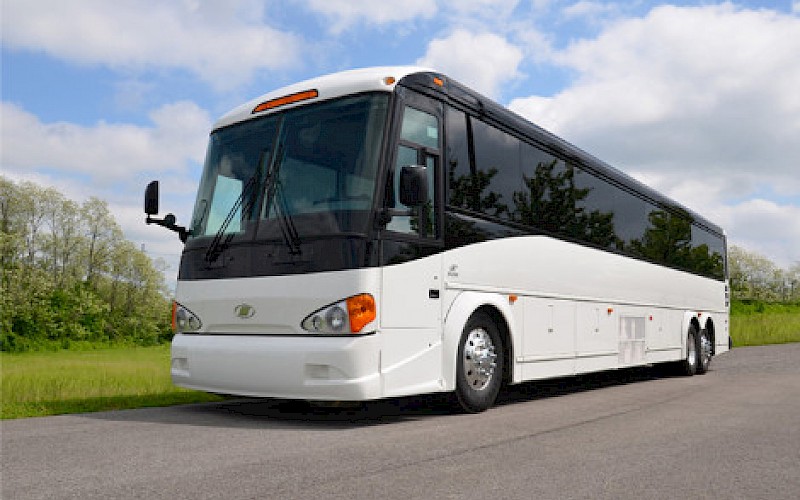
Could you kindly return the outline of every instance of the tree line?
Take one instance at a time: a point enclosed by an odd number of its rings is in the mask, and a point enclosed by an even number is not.
[[[796,262],[787,269],[782,268],[774,263],[764,256],[734,245],[730,247],[728,255],[729,269],[729,280],[733,299],[743,301],[796,303],[800,305],[800,261]]]
[[[164,260],[153,261],[124,236],[105,201],[92,197],[80,204],[68,199],[54,188],[46,188],[30,182],[14,182],[0,175],[0,319],[0,350],[9,352],[72,347],[93,344],[151,345],[167,341],[171,337],[168,291],[163,276]]]

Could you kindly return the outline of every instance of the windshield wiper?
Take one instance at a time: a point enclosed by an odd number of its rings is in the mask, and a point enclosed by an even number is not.
[[[279,172],[283,162],[283,144],[281,144],[277,152],[275,162],[268,177],[275,180],[268,186],[269,191],[268,195],[269,203],[273,208],[280,227],[282,237],[289,251],[289,254],[293,256],[302,256],[301,243],[298,232],[288,209],[288,205],[283,190],[283,186],[280,180]],[[269,207],[266,214],[269,215]]]
[[[274,206],[283,238],[289,250],[290,255],[298,256],[302,255],[301,242],[295,225],[291,215],[288,209],[288,205],[284,196],[282,183],[276,177],[275,184],[273,206]]]
[[[255,173],[247,182],[215,235],[206,253],[205,258],[206,262],[211,263],[215,261],[230,243],[236,233],[225,233],[228,227],[236,215],[239,208],[242,208],[242,215],[247,214],[251,210],[256,198],[253,192],[255,187],[262,183],[257,183],[258,173]],[[243,204],[246,198],[248,203]]]

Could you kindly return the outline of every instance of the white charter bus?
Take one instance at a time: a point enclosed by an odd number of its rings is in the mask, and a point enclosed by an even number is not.
[[[494,403],[501,385],[668,361],[688,375],[706,373],[712,356],[729,350],[726,238],[722,228],[442,74],[422,68],[390,67],[349,71],[309,80],[271,92],[228,113],[214,125],[191,224],[179,227],[172,213],[158,220],[158,183],[152,182],[144,195],[147,220],[178,232],[184,243],[174,307],[171,376],[176,385],[215,393],[310,400],[358,401],[453,390],[466,411],[483,411]]]

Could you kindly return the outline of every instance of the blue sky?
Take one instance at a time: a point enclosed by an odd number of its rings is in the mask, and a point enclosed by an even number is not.
[[[346,69],[377,65],[418,64],[433,67],[471,86],[584,149],[671,196],[726,228],[732,243],[763,254],[785,268],[800,260],[800,33],[800,1],[695,2],[535,0],[408,0],[392,3],[358,0],[210,1],[0,0],[2,25],[2,103],[0,172],[7,177],[53,186],[79,202],[92,195],[106,199],[129,239],[144,244],[152,256],[166,258],[174,272],[181,245],[172,233],[142,224],[142,191],[148,179],[162,180],[162,206],[186,221],[189,217],[210,127],[217,118],[236,105],[278,87],[310,77]]]

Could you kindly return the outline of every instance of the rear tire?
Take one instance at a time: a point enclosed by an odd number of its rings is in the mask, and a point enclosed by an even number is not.
[[[699,332],[698,341],[698,360],[696,372],[698,374],[705,374],[709,368],[712,356],[712,351],[713,349],[711,337],[707,329],[703,329]]]
[[[477,312],[469,319],[462,332],[457,353],[456,396],[460,405],[466,412],[473,413],[482,412],[493,405],[501,387],[504,365],[503,346],[498,328],[490,316],[482,312]]]
[[[692,376],[696,374],[698,369],[699,351],[699,342],[697,328],[693,325],[691,325],[687,333],[686,340],[687,354],[685,359],[678,363],[678,370],[680,374],[687,376]]]

